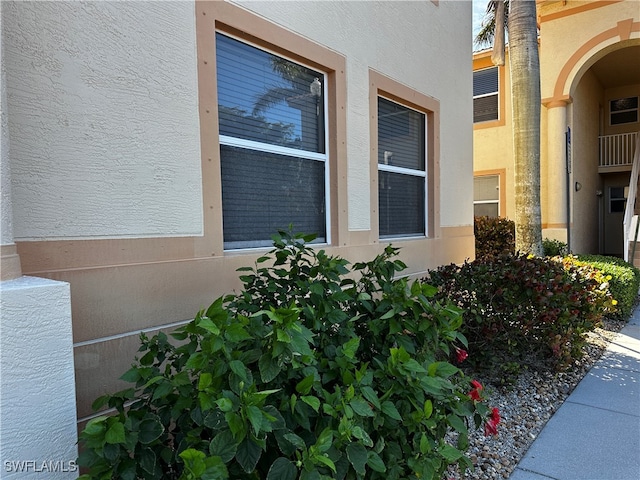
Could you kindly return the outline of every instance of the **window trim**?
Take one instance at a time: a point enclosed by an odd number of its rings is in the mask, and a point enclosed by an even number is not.
[[[370,191],[371,211],[371,242],[384,242],[410,240],[440,237],[440,229],[439,167],[440,145],[440,102],[435,99],[374,70],[369,69],[370,94],[370,174],[372,187]],[[379,97],[395,102],[425,115],[425,230],[422,236],[404,236],[380,238],[378,198],[379,171],[378,156],[378,101]],[[386,167],[394,169],[403,167]]]
[[[242,8],[226,2],[196,2],[196,24],[200,121],[203,185],[203,236],[194,253],[203,256],[217,256],[241,253],[243,249],[225,250],[223,238],[222,206],[217,89],[215,32],[220,32],[252,45],[324,73],[326,78],[325,113],[325,137],[328,174],[325,179],[327,218],[326,229],[332,245],[346,243],[348,236],[347,202],[346,127],[346,60],[342,55]],[[257,249],[247,249],[253,253]]]

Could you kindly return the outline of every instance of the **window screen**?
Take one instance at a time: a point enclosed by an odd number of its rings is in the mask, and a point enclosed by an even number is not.
[[[499,93],[498,76],[498,67],[487,68],[473,72],[473,92],[474,114],[474,123],[495,120],[499,119],[499,114],[498,97]]]
[[[500,191],[499,190],[499,175],[483,175],[474,177],[474,216],[481,216],[497,217],[500,215],[499,208]]]
[[[426,115],[381,97],[378,100],[378,127],[379,209],[379,234],[381,238],[425,235],[425,206],[426,202],[425,143]]]
[[[317,234],[318,241],[327,241],[326,220],[326,183],[327,173],[324,108],[324,74],[217,32],[216,37],[217,78],[223,210],[223,233],[225,249],[269,246],[271,235],[293,224],[294,231]]]

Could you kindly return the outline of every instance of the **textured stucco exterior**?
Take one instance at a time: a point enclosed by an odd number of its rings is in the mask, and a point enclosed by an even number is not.
[[[69,284],[33,277],[22,277],[14,280],[1,282],[0,311],[0,477],[8,479],[29,479],[38,478],[65,479],[77,478],[78,472],[76,467],[77,447],[75,384],[71,327],[71,311]]]
[[[470,1],[322,2],[2,2],[10,153],[13,235],[24,273],[70,284],[77,415],[80,426],[94,414],[90,405],[95,398],[123,386],[117,379],[135,357],[140,331],[155,332],[185,322],[215,298],[241,287],[236,268],[253,264],[265,250],[224,251],[214,41],[216,28],[288,58],[311,65],[328,74],[328,100],[331,242],[323,248],[352,262],[371,260],[388,242],[379,239],[377,227],[377,162],[373,132],[377,127],[377,91],[371,79],[392,85],[390,93],[418,109],[423,108],[431,122],[428,166],[429,228],[425,235],[393,241],[408,269],[403,273],[420,278],[428,269],[473,257],[471,97],[470,39],[453,33],[471,29]]]
[[[4,52],[7,75],[8,108],[12,112],[9,125],[12,148],[12,176],[15,240],[34,239],[197,235],[202,233],[202,212],[194,14],[194,4],[187,2],[158,2],[151,5],[144,2],[2,2]]]

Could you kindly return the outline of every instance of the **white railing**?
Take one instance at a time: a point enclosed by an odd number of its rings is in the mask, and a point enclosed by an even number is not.
[[[625,135],[634,135],[634,142],[635,151],[632,157],[632,169],[630,178],[629,189],[625,210],[623,223],[624,243],[624,257],[625,261],[629,261],[629,251],[630,241],[637,242],[638,238],[638,217],[634,216],[638,182],[638,178],[640,171],[640,132]],[[633,257],[630,262],[633,263]]]
[[[637,139],[636,132],[613,135],[599,136],[599,167],[615,167],[632,165],[633,156]]]

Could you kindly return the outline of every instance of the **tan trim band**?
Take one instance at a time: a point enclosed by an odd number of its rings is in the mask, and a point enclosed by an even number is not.
[[[6,281],[21,277],[22,273],[20,259],[17,250],[17,246],[12,244],[13,245],[0,245],[0,281]]]
[[[599,0],[557,12],[545,15],[540,16],[538,22],[539,24],[572,15],[584,12],[598,8],[621,2],[622,0]]]
[[[612,38],[618,37],[623,41],[629,39],[632,32],[640,32],[640,22],[634,22],[632,18],[617,23],[616,27],[611,28],[595,36],[580,47],[575,52],[564,65],[559,74],[555,85],[553,98],[548,101],[562,101],[570,96],[570,92],[565,92],[570,74],[583,57],[592,49],[597,46]]]

